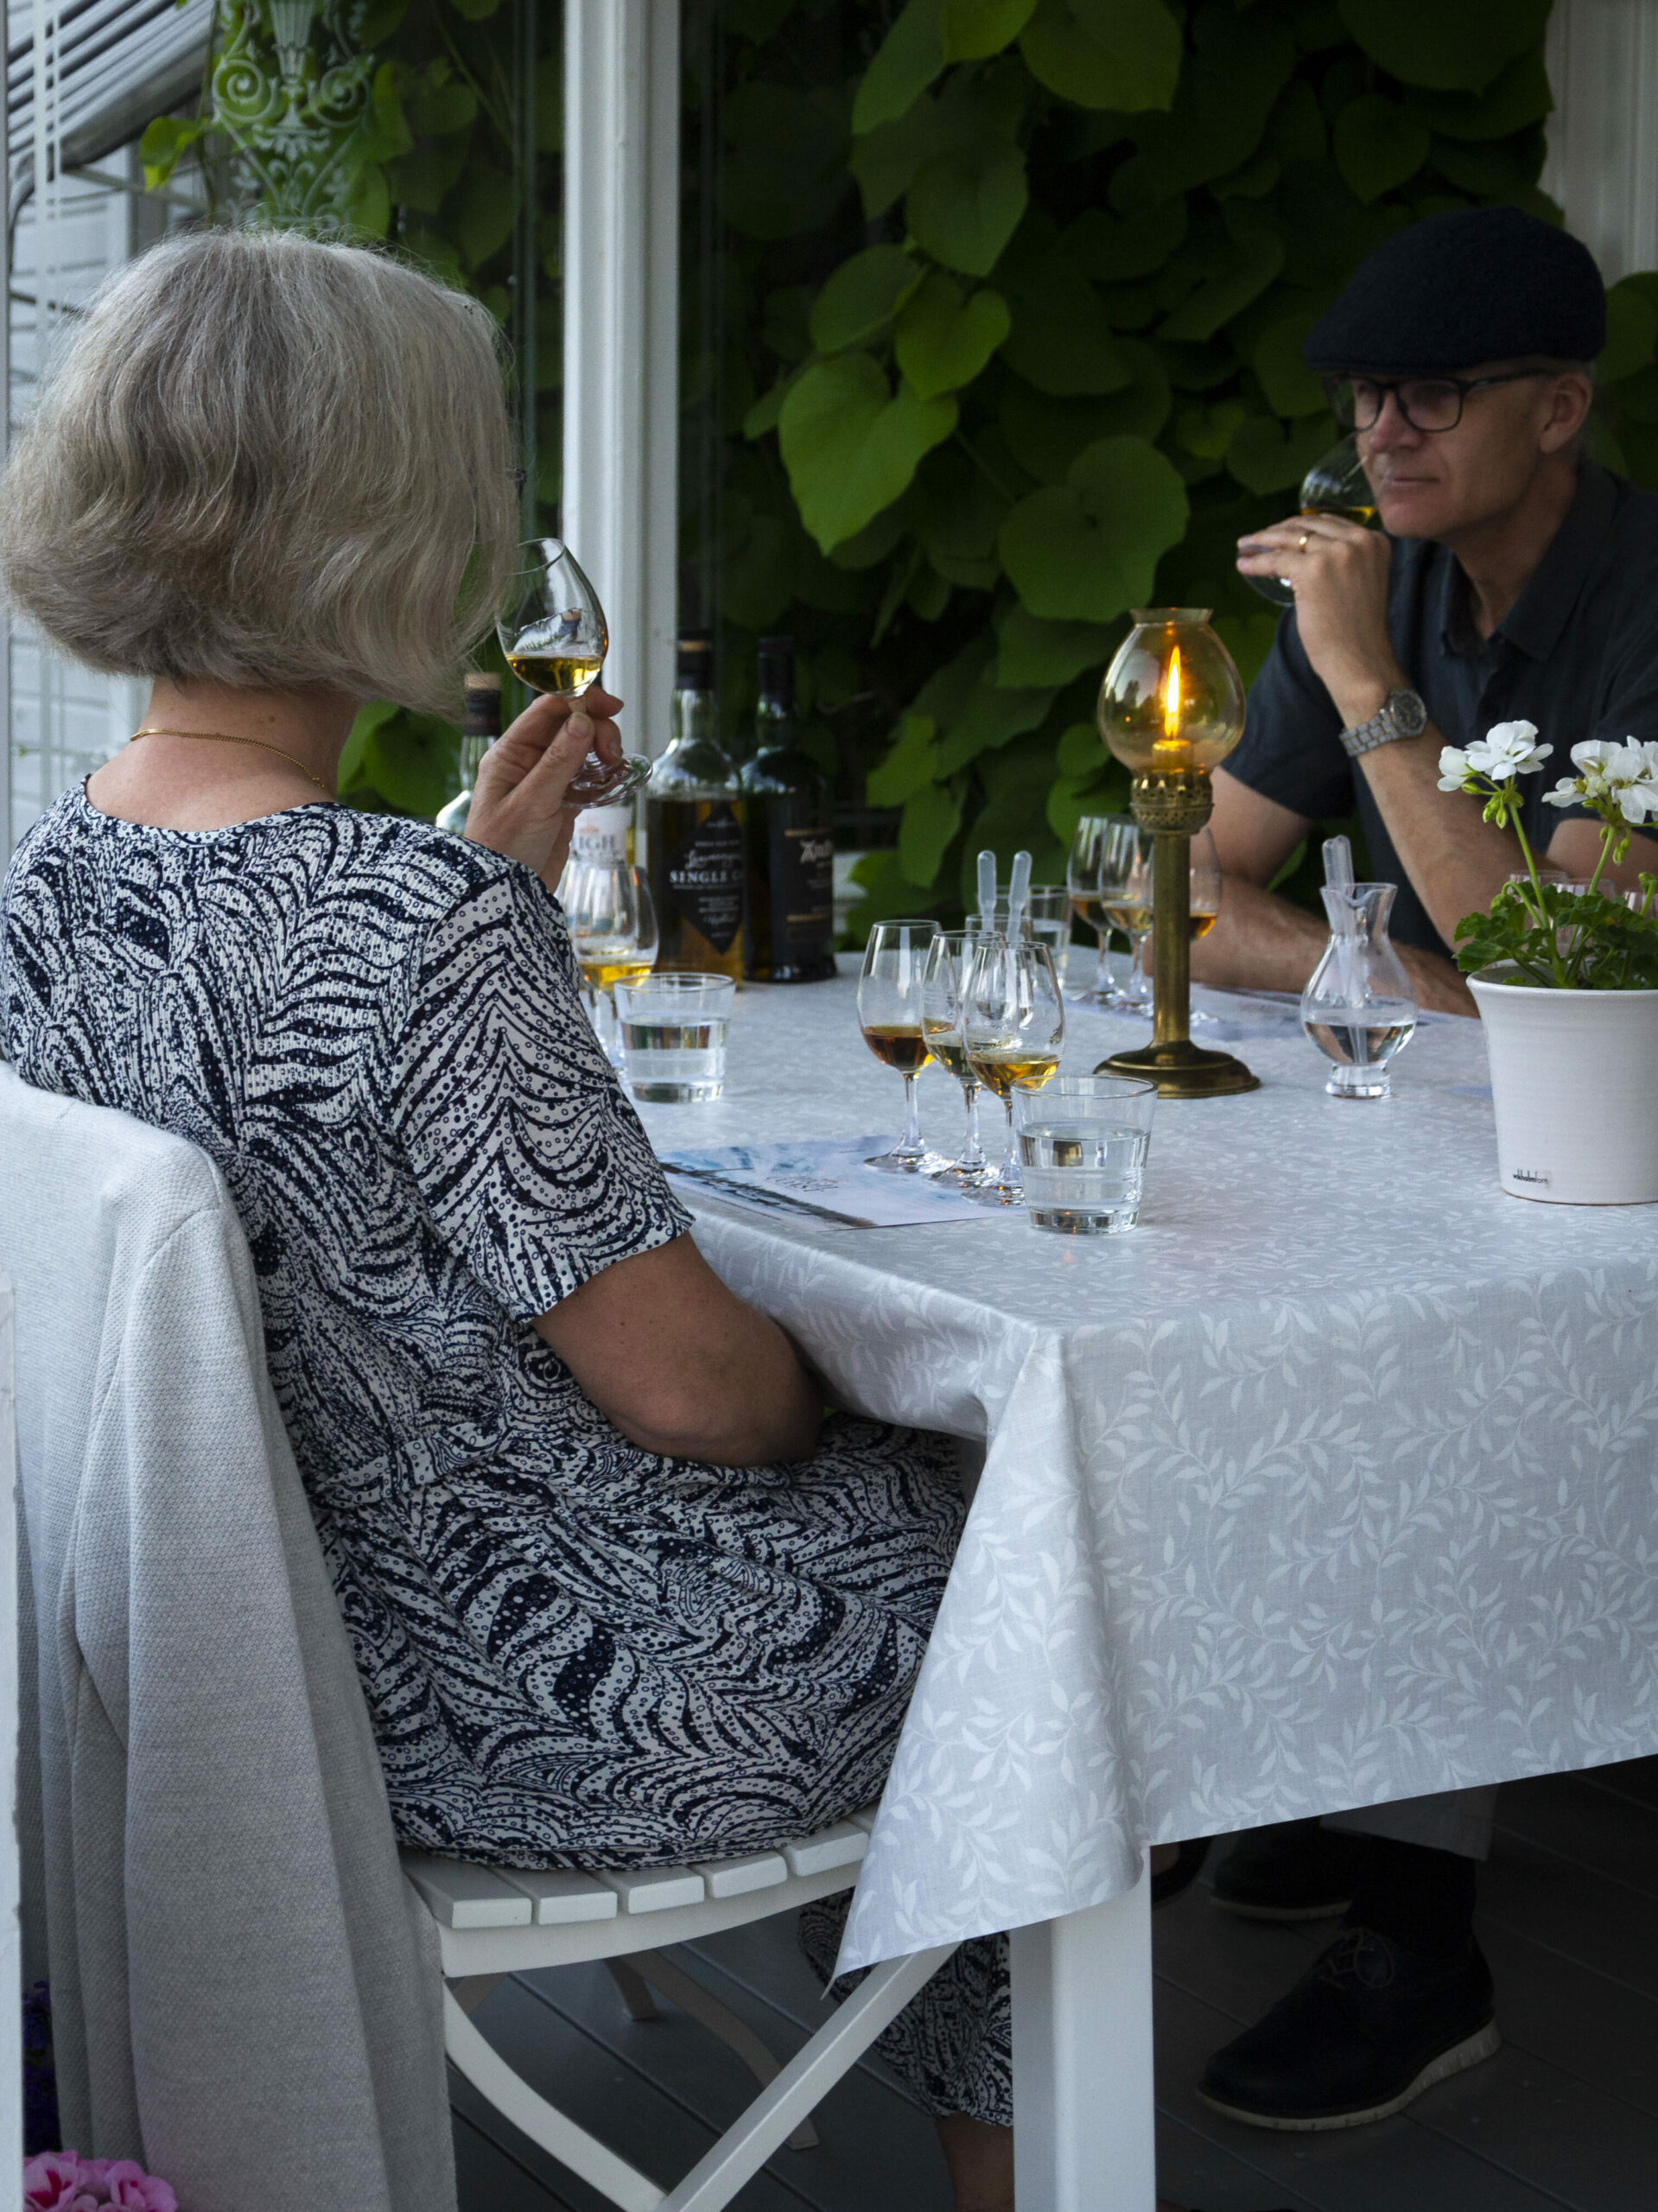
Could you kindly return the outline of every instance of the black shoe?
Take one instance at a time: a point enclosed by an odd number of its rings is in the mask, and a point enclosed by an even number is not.
[[[1153,1910],[1171,1903],[1187,1890],[1196,1879],[1207,1859],[1212,1838],[1185,1840],[1177,1846],[1177,1860],[1161,1873],[1153,1873],[1151,1884],[1151,1903]]]
[[[1368,1838],[1359,1834],[1324,1828],[1317,1821],[1298,1821],[1242,1835],[1217,1866],[1212,1889],[1214,1904],[1243,1917],[1286,1923],[1341,1916],[1351,1904]]]
[[[1495,2054],[1501,2040],[1492,2016],[1492,1981],[1488,1966],[1474,1941],[1450,1961],[1410,1954],[1370,1929],[1345,1929],[1299,1982],[1259,2023],[1210,2058],[1198,2091],[1206,2102],[1229,2117],[1261,2126],[1293,2131],[1318,2131],[1354,2126],[1389,2116],[1433,2084]]]

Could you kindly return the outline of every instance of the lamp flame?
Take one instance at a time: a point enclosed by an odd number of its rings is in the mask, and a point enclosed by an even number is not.
[[[1179,648],[1176,646],[1172,651],[1166,684],[1163,715],[1163,727],[1165,737],[1169,740],[1176,739],[1180,735],[1181,670]]]

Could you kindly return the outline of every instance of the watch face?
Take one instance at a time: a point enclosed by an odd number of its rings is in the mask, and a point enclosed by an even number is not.
[[[1403,735],[1413,737],[1421,734],[1427,727],[1428,716],[1425,703],[1417,693],[1406,690],[1394,692],[1388,697],[1387,706],[1395,726]]]

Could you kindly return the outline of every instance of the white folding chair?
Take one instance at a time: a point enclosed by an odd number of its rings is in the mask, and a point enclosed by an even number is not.
[[[493,2107],[530,2139],[626,2212],[719,2212],[786,2139],[803,2149],[816,2140],[806,2117],[956,1948],[947,1944],[877,1965],[791,2062],[782,2066],[750,2029],[663,1954],[663,1948],[773,1916],[854,1885],[874,1821],[873,1808],[778,1850],[707,1865],[629,1872],[546,1872],[495,1868],[404,1851],[403,1871],[438,1927],[443,1977],[446,2047],[453,2064]],[[652,1987],[727,2043],[763,2084],[762,2093],[677,2187],[667,2192],[557,2109],[513,2072],[469,2017],[510,1973],[598,1961],[607,1962],[632,2018],[653,2018]]]

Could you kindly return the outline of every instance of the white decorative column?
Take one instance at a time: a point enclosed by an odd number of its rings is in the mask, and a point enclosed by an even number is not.
[[[565,539],[595,584],[609,617],[611,645],[605,682],[627,701],[623,727],[629,750],[657,753],[667,742],[677,613],[679,147],[679,0],[565,0],[565,106],[563,523]]]
[[[1554,0],[1545,52],[1556,108],[1547,124],[1549,154],[1540,184],[1565,209],[1568,228],[1592,250],[1609,284],[1634,271],[1658,268],[1658,8],[1652,0]]]
[[[19,1862],[16,1829],[19,1674],[16,1487],[13,1295],[9,1284],[0,1276],[0,2169],[10,2188],[22,2168],[21,2002],[22,1952]]]

